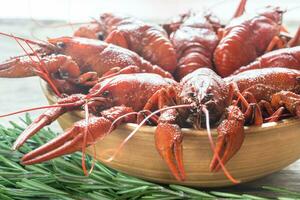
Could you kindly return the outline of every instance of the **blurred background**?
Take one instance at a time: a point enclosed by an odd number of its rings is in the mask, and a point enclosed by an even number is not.
[[[22,18],[45,19],[73,21],[78,21],[87,20],[93,17],[97,17],[100,12],[106,12],[110,11],[115,12],[122,12],[137,16],[144,19],[160,20],[169,18],[188,9],[205,10],[210,9],[222,19],[227,19],[231,16],[239,1],[239,0],[170,0],[90,0],[11,0],[9,1],[3,1],[0,8],[0,18]],[[281,6],[283,8],[290,10],[284,15],[284,19],[289,20],[297,19],[297,12],[299,12],[299,0],[249,0],[247,4],[247,10],[252,11],[269,4]]]

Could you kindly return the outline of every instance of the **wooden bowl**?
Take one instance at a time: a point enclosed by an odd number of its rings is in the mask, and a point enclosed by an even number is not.
[[[182,129],[184,135],[183,146],[184,162],[187,178],[185,182],[179,182],[174,179],[167,167],[155,148],[154,137],[154,132],[156,127],[146,126],[142,126],[136,134],[124,147],[119,155],[112,162],[104,162],[107,166],[130,175],[155,182],[166,183],[174,183],[184,185],[200,187],[213,187],[228,186],[233,184],[225,176],[222,171],[213,174],[209,170],[209,165],[212,158],[212,153],[209,143],[206,130]],[[274,123],[266,123],[259,127],[245,127],[246,137],[244,143],[239,151],[226,165],[231,174],[242,183],[257,179],[277,171],[287,166],[300,158],[300,119],[289,119]],[[110,156],[106,153],[117,147],[136,126],[135,124],[124,124],[103,139],[97,142],[96,147],[97,152],[96,159],[102,162]],[[71,127],[74,122],[83,119],[83,113],[79,112],[68,112],[57,120],[63,129]],[[43,92],[51,105],[56,101],[56,97],[47,88],[46,83],[42,83]],[[89,147],[87,152],[93,156],[93,148]],[[214,139],[216,139],[216,130],[212,129]]]

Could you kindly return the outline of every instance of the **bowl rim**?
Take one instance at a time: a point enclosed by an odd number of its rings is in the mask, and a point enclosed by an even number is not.
[[[295,117],[291,117],[291,118],[281,120],[277,122],[270,122],[264,123],[260,126],[244,126],[245,132],[247,135],[247,132],[251,132],[251,134],[261,134],[271,129],[278,128],[283,126],[292,125],[298,125],[298,123],[300,127],[300,121],[299,119]],[[53,91],[51,91],[48,85],[44,80],[40,79],[40,84],[43,92],[46,97],[47,98],[51,100],[49,101],[55,102],[60,98],[56,95],[55,95]],[[201,129],[183,128],[181,128],[183,134],[187,134],[193,136],[206,136],[207,138],[207,131],[205,128]],[[155,126],[144,125],[139,128],[139,131],[146,133],[150,132],[153,133],[157,127]],[[124,124],[119,126],[125,129],[133,131],[138,125],[134,123],[126,123]],[[84,117],[84,111],[72,111],[72,112],[75,116],[83,119]],[[217,136],[217,131],[215,127],[210,129],[213,136]]]

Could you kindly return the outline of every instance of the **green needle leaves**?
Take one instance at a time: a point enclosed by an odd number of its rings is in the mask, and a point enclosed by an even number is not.
[[[235,194],[223,192],[213,192],[203,191],[179,185],[171,185],[167,186],[155,184],[126,175],[109,168],[98,162],[95,164],[95,168],[92,174],[88,176],[84,176],[81,166],[81,154],[77,153],[59,158],[40,164],[29,166],[24,166],[19,163],[20,159],[24,154],[54,138],[57,134],[49,129],[43,129],[38,134],[33,137],[18,151],[12,151],[11,147],[16,138],[25,129],[21,123],[11,122],[12,128],[4,127],[0,125],[0,200],[21,200],[39,198],[42,200],[57,200],[55,199],[68,200],[130,199],[144,199],[153,200],[157,199],[164,200],[191,199],[244,199],[261,200],[267,198],[244,194]],[[264,189],[272,192],[278,194],[278,199],[295,199],[300,198],[300,193],[295,192],[280,188],[264,187]],[[28,114],[22,121],[27,125],[32,122]]]

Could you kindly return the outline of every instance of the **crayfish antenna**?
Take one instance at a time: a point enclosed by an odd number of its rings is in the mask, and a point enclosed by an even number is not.
[[[65,104],[60,104],[50,105],[37,107],[25,109],[9,113],[1,115],[0,114],[0,118],[1,118],[14,115],[27,112],[32,111],[44,109],[54,108],[61,107],[73,107],[74,105],[74,103],[67,103]]]
[[[20,40],[31,44],[36,45],[40,47],[52,50],[57,50],[58,48],[54,45],[50,43],[47,42],[35,41],[21,37],[15,36],[11,34],[3,33],[5,32],[0,32],[0,35],[6,36],[11,38]]]
[[[248,0],[241,0],[238,6],[238,7],[235,12],[232,18],[233,18],[233,19],[241,16],[245,12],[245,8],[247,1]]]
[[[19,57],[12,59],[5,63],[1,65],[0,66],[0,76],[3,77],[22,77],[31,76],[35,74],[39,75],[42,78],[46,81],[47,81],[50,86],[53,90],[57,96],[61,97],[61,95],[54,83],[49,73],[45,64],[35,51],[32,48],[29,44],[27,40],[23,40],[31,50],[32,52],[33,53],[28,53],[27,51],[19,41],[19,38],[13,35],[8,35],[13,38],[22,49],[28,57],[27,61],[24,57]]]
[[[211,163],[211,170],[213,165],[214,167],[215,163],[217,163],[219,164],[224,172],[225,176],[232,182],[235,184],[239,183],[241,181],[236,180],[229,172],[225,166],[223,161],[224,160],[220,158],[219,153],[220,153],[216,148],[214,144],[210,127],[209,118],[209,112],[203,105],[202,110],[204,112],[206,119],[206,126],[209,140],[210,142],[212,152],[213,150],[214,156],[214,157]]]
[[[81,162],[83,171],[86,176],[89,174],[87,171],[86,164],[86,151],[87,141],[87,137],[89,133],[89,113],[88,104],[86,103],[84,107],[85,113],[85,124],[86,124],[83,135],[82,153],[82,161],[81,159],[82,163]],[[92,164],[92,168],[91,166],[90,172],[91,172],[94,167]],[[96,157],[96,152],[94,152],[94,157]],[[92,139],[93,140],[94,140],[93,136]],[[91,134],[90,134],[91,136],[93,135]]]
[[[37,66],[38,73],[43,79],[47,81],[47,82],[50,86],[57,96],[61,97],[61,94],[55,85],[46,67],[46,65],[33,49],[27,41],[25,41],[25,42],[29,48],[30,48],[33,53],[37,58],[39,60],[39,64]],[[22,47],[18,41],[19,40],[16,40],[19,44]],[[24,48],[22,49],[27,53]],[[27,55],[31,58],[29,54]]]

